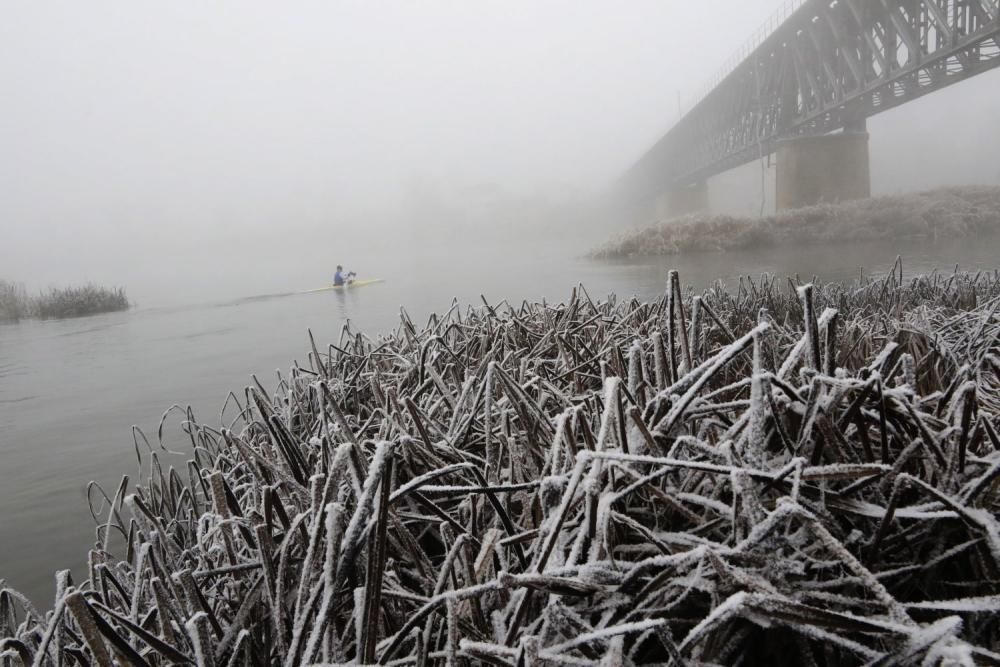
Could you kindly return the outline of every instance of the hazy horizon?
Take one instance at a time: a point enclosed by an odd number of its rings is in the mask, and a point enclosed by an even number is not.
[[[659,138],[692,103],[713,73],[780,3],[775,0],[684,3],[647,1],[622,6],[608,2],[473,3],[262,3],[8,3],[0,33],[0,82],[7,93],[0,135],[0,227],[0,278],[25,283],[30,290],[85,281],[124,286],[139,303],[156,305],[288,287],[287,265],[298,260],[318,279],[333,265],[406,242],[411,253],[450,236],[434,227],[450,216],[502,237],[505,228],[540,237],[578,221],[595,238],[602,222],[612,234],[618,221],[598,219],[589,202]],[[1000,134],[991,120],[1000,117],[999,72],[993,71],[870,120],[873,191],[886,193],[965,183],[1000,183]],[[750,213],[759,207],[759,165],[753,164],[712,179],[712,202],[720,211]]]

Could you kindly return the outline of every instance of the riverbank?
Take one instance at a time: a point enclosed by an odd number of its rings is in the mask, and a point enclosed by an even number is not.
[[[816,245],[894,240],[955,238],[1000,230],[1000,187],[970,186],[945,188],[914,194],[883,196],[858,201],[814,206],[760,218],[697,214],[663,222],[656,225],[626,232],[591,252],[591,257],[603,259],[680,254],[684,252],[729,251],[770,246]]]
[[[22,284],[0,280],[0,322],[15,322],[27,318],[50,319],[76,317],[127,310],[131,305],[123,288],[107,288],[89,284],[77,287],[54,288],[35,296],[29,295]]]
[[[987,659],[997,647],[997,451],[999,274],[936,276],[905,282],[895,270],[882,281],[812,287],[768,279],[684,296],[676,279],[661,301],[595,301],[580,287],[563,303],[452,309],[421,327],[404,314],[394,334],[373,340],[347,328],[331,346],[313,345],[309,364],[295,367],[273,392],[258,385],[230,398],[243,418],[221,431],[180,415],[194,447],[186,470],[167,471],[143,448],[148,474],[108,494],[87,579],[77,587],[61,574],[55,614],[47,619],[5,589],[0,607],[17,612],[17,623],[0,613],[1,650],[28,663],[77,654],[96,664],[114,654],[136,663],[247,661],[259,665],[404,659],[516,661],[521,654],[583,665],[597,661],[650,663],[679,658],[726,664],[738,659],[850,665],[891,654],[911,663],[942,653]]]

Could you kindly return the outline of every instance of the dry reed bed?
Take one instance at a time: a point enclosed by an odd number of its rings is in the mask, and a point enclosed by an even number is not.
[[[1000,441],[997,431],[1000,274],[932,276],[903,283],[901,272],[855,286],[790,286],[769,277],[684,297],[674,273],[663,300],[593,302],[581,286],[566,303],[453,307],[421,329],[403,312],[395,334],[374,340],[345,328],[337,344],[311,353],[309,368],[296,365],[270,394],[258,383],[226,402],[226,428],[211,428],[181,410],[194,457],[175,469],[137,433],[150,472],[104,496],[86,583],[60,572],[54,611],[42,615],[13,590],[0,588],[0,663],[8,664],[285,665],[354,663],[543,665],[712,664],[1000,664],[1000,525],[997,520]]]
[[[123,288],[108,288],[88,284],[83,286],[53,289],[41,294],[32,301],[32,315],[43,319],[79,317],[93,314],[126,310],[131,306]]]
[[[18,283],[11,282],[0,280],[0,322],[17,321],[30,315],[30,301],[24,286]]]
[[[16,322],[22,319],[31,317],[45,319],[80,317],[94,314],[127,310],[131,305],[123,288],[108,288],[89,284],[75,287],[53,288],[30,297],[22,284],[0,280],[0,322]]]
[[[760,218],[699,214],[666,221],[622,234],[591,253],[594,258],[672,255],[684,252],[719,251],[786,245],[818,245],[843,242],[860,242],[884,240],[955,238],[1000,230],[1000,186],[966,186],[942,188],[920,193],[881,196],[862,200],[812,206]]]

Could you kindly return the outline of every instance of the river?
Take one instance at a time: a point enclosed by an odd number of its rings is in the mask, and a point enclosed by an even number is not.
[[[519,244],[516,252],[503,252],[494,244],[457,250],[443,246],[366,259],[364,277],[382,277],[386,282],[349,291],[248,297],[165,307],[139,307],[130,311],[70,320],[32,321],[0,326],[0,577],[45,608],[51,607],[55,570],[71,568],[77,581],[85,577],[86,552],[96,535],[86,500],[86,484],[92,479],[112,492],[123,474],[135,476],[137,468],[132,439],[133,424],[154,439],[161,414],[171,405],[192,406],[200,421],[218,426],[224,400],[230,389],[239,393],[254,373],[268,387],[298,359],[304,364],[309,346],[307,330],[311,329],[320,347],[334,339],[348,318],[354,328],[374,334],[396,326],[400,305],[417,321],[425,321],[429,312],[446,310],[454,297],[464,304],[479,304],[481,293],[491,300],[563,300],[577,283],[583,283],[594,298],[609,294],[657,298],[671,268],[679,269],[683,282],[701,288],[718,279],[729,281],[764,271],[830,280],[852,280],[860,273],[884,273],[900,253],[908,276],[937,270],[996,268],[1000,240],[993,238],[945,242],[779,249],[614,262],[588,260],[576,257],[573,243]],[[294,264],[280,267],[283,286],[301,277],[302,290],[317,286]],[[170,418],[165,438],[175,447],[183,446],[178,417]]]

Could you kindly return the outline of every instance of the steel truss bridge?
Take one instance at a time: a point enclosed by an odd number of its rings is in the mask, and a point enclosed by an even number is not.
[[[864,119],[1000,65],[1000,0],[800,0],[799,6],[787,8],[787,17],[749,46],[744,57],[625,175],[622,184],[630,201],[648,201],[673,188],[695,183],[773,152],[777,140],[808,135],[820,135],[855,126],[864,127]]]

